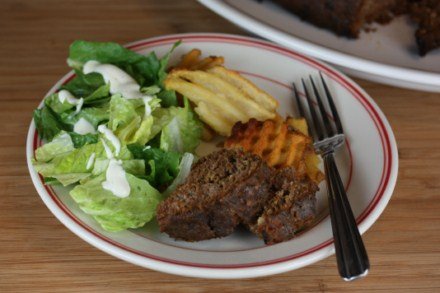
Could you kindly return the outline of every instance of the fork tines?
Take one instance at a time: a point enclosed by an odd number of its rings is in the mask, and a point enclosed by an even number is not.
[[[333,98],[321,72],[319,72],[322,85],[325,95],[321,94],[319,90],[319,85],[313,80],[312,76],[309,75],[310,83],[313,89],[313,94],[308,88],[305,79],[301,79],[309,110],[310,115],[312,119],[313,125],[314,133],[318,140],[320,141],[327,137],[331,137],[337,134],[343,134],[343,130],[341,122],[333,100]],[[301,102],[296,86],[293,84],[293,89],[295,94],[296,102],[298,106],[298,110],[300,115],[310,121],[310,119],[307,119],[305,110]],[[334,129],[326,111],[322,96],[326,97],[334,122],[336,130]],[[315,108],[315,100],[312,96],[316,97],[316,101],[319,111],[319,115]],[[313,129],[310,125],[308,129]]]

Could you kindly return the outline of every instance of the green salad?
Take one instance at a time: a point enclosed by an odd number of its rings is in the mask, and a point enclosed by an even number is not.
[[[84,212],[92,216],[106,231],[116,231],[143,226],[155,216],[156,206],[165,197],[187,176],[194,160],[194,152],[200,141],[202,130],[202,124],[186,99],[179,103],[175,93],[164,88],[163,82],[167,75],[166,69],[170,55],[178,43],[174,45],[166,55],[159,59],[154,52],[144,56],[129,50],[115,43],[106,43],[75,41],[70,47],[68,62],[77,75],[53,94],[45,98],[43,107],[35,110],[33,118],[39,135],[46,143],[35,151],[33,166],[44,178],[46,184],[72,186],[70,195]]]

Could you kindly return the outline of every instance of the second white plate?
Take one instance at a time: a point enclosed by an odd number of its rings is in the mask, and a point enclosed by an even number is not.
[[[414,27],[403,17],[396,19],[390,24],[378,27],[377,32],[367,33],[361,33],[360,38],[355,40],[339,37],[329,31],[321,29],[301,20],[294,15],[268,1],[259,2],[254,0],[199,0],[202,4],[234,23],[255,34],[300,52],[331,63],[339,67],[345,72],[354,76],[381,83],[407,88],[436,92],[440,92],[440,48],[421,58],[416,51],[414,32]]]

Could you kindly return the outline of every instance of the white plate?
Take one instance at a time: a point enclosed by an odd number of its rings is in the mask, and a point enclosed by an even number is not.
[[[192,48],[200,48],[205,55],[220,55],[225,57],[227,66],[240,72],[279,100],[281,114],[294,114],[290,83],[310,74],[317,74],[319,69],[323,72],[335,97],[348,138],[349,148],[342,149],[336,156],[360,230],[362,234],[375,222],[389,201],[396,182],[398,161],[396,143],[391,129],[384,115],[370,97],[357,85],[341,73],[318,61],[264,41],[238,36],[218,34],[182,34],[143,40],[127,46],[135,51],[145,54],[153,50],[160,55],[164,54],[176,40],[182,40],[183,44],[177,48],[171,60],[171,65],[185,52]],[[176,241],[163,234],[158,233],[155,223],[148,224],[145,228],[117,233],[110,233],[102,230],[93,219],[82,212],[68,195],[68,189],[45,186],[32,166],[31,161],[34,150],[41,144],[32,121],[27,138],[27,159],[32,180],[43,201],[57,218],[74,233],[96,247],[116,257],[141,266],[173,274],[212,278],[236,278],[253,277],[273,274],[295,269],[315,262],[330,255],[334,252],[330,220],[327,213],[324,183],[318,195],[318,207],[322,218],[311,229],[292,240],[284,243],[268,246],[256,237],[245,231],[239,231],[228,237],[195,243]],[[54,92],[64,83],[74,77],[72,71],[65,76],[49,91],[48,95]]]
[[[377,31],[373,33],[361,33],[360,38],[356,40],[351,40],[337,36],[331,32],[316,27],[306,22],[301,21],[298,17],[275,5],[269,1],[259,3],[255,0],[198,0],[204,5],[234,23],[253,33],[297,51],[328,62],[338,66],[345,72],[354,76],[386,84],[402,87],[436,92],[440,92],[440,49],[433,51],[423,58],[416,53],[414,32],[415,28],[403,17],[398,18],[390,24],[382,26],[376,25]]]

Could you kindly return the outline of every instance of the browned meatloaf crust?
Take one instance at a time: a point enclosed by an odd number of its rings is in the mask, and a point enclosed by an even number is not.
[[[167,199],[160,203],[157,209],[157,219],[161,230],[174,238],[189,241],[197,241],[226,236],[232,233],[239,223],[249,224],[255,221],[257,217],[261,212],[270,195],[269,191],[273,172],[258,156],[244,152],[238,149],[230,150],[223,149],[200,159],[193,167],[189,176],[184,183],[177,188]]]
[[[423,56],[430,51],[436,48],[440,47],[440,0],[410,0],[410,4],[408,8],[410,12],[409,13],[412,19],[418,24],[418,28],[415,35],[420,55]]]
[[[251,231],[259,236],[268,244],[272,244],[288,240],[294,237],[300,231],[311,224],[315,217],[315,207],[316,201],[315,194],[319,187],[306,176],[297,177],[293,168],[286,168],[279,171],[277,175],[274,177],[273,186],[274,195],[265,206],[264,211],[254,224],[250,226]]]
[[[430,51],[440,47],[440,0],[271,0],[302,18],[301,19],[323,28],[329,29],[339,35],[351,38],[357,38],[361,30],[366,24],[374,22],[385,23],[391,20],[396,15],[407,14],[416,23],[418,27],[415,34],[416,40],[420,55],[423,56]]]
[[[383,23],[389,21],[392,17],[390,12],[396,5],[399,0],[313,0],[272,0],[297,15],[302,19],[323,28],[329,29],[339,35],[353,38],[357,38],[361,29],[365,23],[378,22]]]

